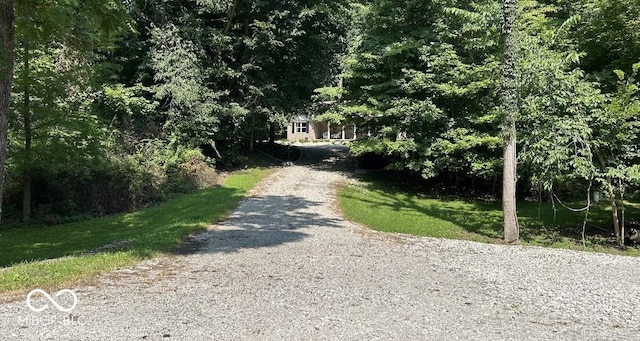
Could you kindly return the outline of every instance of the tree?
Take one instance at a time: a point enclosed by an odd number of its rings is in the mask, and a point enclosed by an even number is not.
[[[632,57],[627,53],[604,59],[594,71],[591,62],[601,48],[594,48],[604,42],[613,44],[613,38],[601,40],[597,37],[585,38],[584,29],[597,30],[602,36],[615,37],[623,25],[613,23],[625,21],[616,16],[602,17],[599,25],[592,25],[591,13],[577,12],[582,14],[562,13],[556,6],[546,6],[530,12],[525,21],[526,33],[520,40],[520,86],[521,110],[518,122],[521,152],[519,156],[530,185],[539,192],[548,191],[553,201],[560,200],[559,196],[568,196],[568,200],[576,200],[576,193],[591,196],[593,191],[605,192],[611,207],[613,231],[618,245],[624,248],[624,196],[629,187],[638,185],[638,113],[639,109],[637,85],[635,80],[640,64],[631,64]],[[609,71],[613,64],[631,71],[627,73],[620,70]],[[615,2],[601,1],[598,6],[610,6]],[[589,73],[582,70],[575,65],[585,66]],[[632,40],[633,34],[622,34]],[[585,210],[588,219],[588,206],[579,210]],[[586,47],[586,54],[578,51]],[[586,25],[584,21],[583,14],[587,14]],[[618,82],[610,82],[613,77]],[[631,42],[626,48],[635,45]]]
[[[640,103],[638,96],[640,88],[636,83],[636,78],[640,69],[640,62],[632,66],[632,76],[626,76],[622,70],[613,70],[619,79],[618,91],[612,95],[610,102],[603,105],[603,113],[592,121],[593,131],[591,144],[599,167],[598,176],[608,195],[612,213],[613,228],[618,246],[624,249],[625,225],[625,209],[624,198],[626,187],[630,184],[640,184],[640,168],[638,164],[640,157],[639,143],[640,139],[638,132],[640,128]]]
[[[593,79],[597,79],[607,91],[616,92],[617,78],[613,71],[618,69],[630,74],[632,64],[637,62],[640,55],[640,22],[638,18],[640,14],[640,2],[633,0],[583,0],[571,2],[565,6],[573,6],[572,11],[580,16],[581,20],[573,34],[577,41],[580,50],[584,52],[579,64],[582,69]]]
[[[140,63],[143,76],[138,77],[149,81],[145,84],[155,90],[157,99],[168,112],[162,128],[161,138],[193,147],[204,147],[217,150],[218,161],[228,165],[227,159],[237,158],[237,148],[248,145],[251,149],[253,141],[265,138],[268,130],[274,132],[285,125],[290,117],[306,109],[314,89],[326,83],[336,72],[336,56],[342,51],[344,43],[342,36],[349,22],[342,17],[346,1],[275,1],[271,2],[246,0],[226,1],[194,1],[174,0],[162,2],[162,6],[148,6],[144,3],[133,2],[132,9],[140,33],[138,45],[143,47],[143,51],[128,50],[148,60]]]
[[[470,180],[472,188],[477,178],[489,182],[499,173],[500,157],[500,139],[496,126],[500,124],[496,109],[495,91],[498,81],[498,57],[499,7],[496,1],[451,2],[447,1],[418,1],[406,0],[399,2],[379,0],[361,8],[362,27],[347,58],[342,113],[351,121],[358,123],[360,131],[371,131],[371,137],[354,142],[352,150],[355,154],[374,153],[383,154],[390,162],[389,168],[407,170],[421,174],[425,178],[455,178],[457,187],[463,186],[463,180]]]
[[[6,164],[7,160],[8,128],[8,123],[10,108],[10,101],[13,78],[14,48],[14,7],[13,0],[0,0],[0,218],[2,213],[2,207]]]
[[[16,4],[16,55],[19,62],[15,67],[16,80],[14,90],[15,95],[14,103],[19,121],[11,124],[22,128],[16,134],[23,142],[21,152],[17,158],[22,181],[23,219],[27,223],[31,218],[33,176],[38,165],[41,172],[58,168],[54,155],[68,155],[68,151],[52,153],[52,147],[59,146],[88,145],[100,132],[88,131],[96,128],[92,115],[86,114],[90,110],[87,98],[91,89],[90,80],[94,72],[96,53],[108,50],[110,45],[124,29],[127,18],[124,12],[122,3],[108,0],[90,0],[82,3],[35,0],[30,1],[18,0]],[[54,137],[57,131],[61,133],[57,140],[66,142],[59,145]]]
[[[501,88],[501,95],[503,122],[502,127],[504,141],[503,196],[504,240],[509,243],[517,242],[519,238],[519,229],[517,217],[516,196],[517,169],[516,120],[518,109],[518,93],[516,72],[517,54],[517,36],[516,30],[517,8],[517,0],[503,0],[502,7],[503,24],[502,28],[503,50],[503,58]]]

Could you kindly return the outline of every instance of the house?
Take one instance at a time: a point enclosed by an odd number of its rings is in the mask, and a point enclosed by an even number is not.
[[[355,140],[357,137],[357,129],[355,125],[345,126],[333,126],[329,123],[316,121],[312,118],[304,115],[299,115],[292,120],[287,130],[287,140],[291,141],[334,140]]]

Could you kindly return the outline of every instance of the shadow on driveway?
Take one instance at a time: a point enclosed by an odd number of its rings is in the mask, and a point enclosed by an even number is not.
[[[278,196],[268,195],[248,200],[226,221],[219,224],[217,229],[205,231],[189,238],[176,252],[180,254],[185,254],[197,252],[210,253],[227,253],[236,252],[242,249],[262,248],[276,246],[301,240],[308,236],[303,230],[313,227],[332,228],[339,227],[341,220],[322,216],[314,211],[320,210],[324,203],[316,201],[312,201],[294,196]]]
[[[340,226],[341,220],[326,217],[316,212],[326,210],[326,203],[292,195],[281,196],[275,195],[265,195],[247,200],[226,220],[218,224],[217,228],[196,234],[187,240],[176,252],[182,254],[187,254],[196,252],[205,253],[227,253],[236,252],[242,249],[250,249],[271,247],[302,240],[309,235],[303,230],[313,227],[331,228]],[[336,144],[309,144],[296,146],[301,150],[301,157],[296,165],[324,172],[337,172],[348,171],[351,164],[348,146]],[[290,186],[309,186],[309,184],[298,184],[294,183]],[[313,184],[313,186],[331,186],[328,184]],[[287,176],[286,172],[280,176]]]
[[[301,157],[297,164],[301,166],[305,166],[313,169],[327,171],[345,171],[352,170],[353,164],[349,151],[349,147],[341,144],[304,144],[295,146],[301,151]]]

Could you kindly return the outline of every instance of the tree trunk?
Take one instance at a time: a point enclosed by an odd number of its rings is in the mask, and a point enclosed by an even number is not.
[[[23,184],[23,220],[25,223],[30,221],[31,215],[32,169],[31,147],[32,143],[32,133],[30,103],[30,81],[29,77],[30,65],[30,51],[28,43],[24,43],[23,78],[24,89],[23,106],[23,127],[25,136],[24,145]]]
[[[228,33],[231,29],[233,25],[233,19],[235,18],[236,14],[236,9],[238,2],[238,0],[234,0],[229,9],[227,20],[224,33]]]
[[[7,160],[7,141],[8,119],[10,111],[10,100],[13,78],[14,54],[14,24],[15,20],[13,0],[0,0],[0,218],[2,214],[2,201],[4,185],[6,158]]]
[[[252,115],[251,114],[250,124],[249,151],[252,152],[254,151],[255,137],[255,117]]]
[[[275,135],[276,128],[275,123],[271,122],[273,123],[269,123],[269,142],[270,144],[274,144],[275,142],[276,133]]]
[[[515,28],[515,24],[517,16],[517,0],[503,0],[502,7],[503,24],[502,28],[503,52],[501,90],[503,117],[503,124],[502,128],[504,143],[503,195],[504,240],[509,243],[513,243],[519,241],[519,229],[517,217],[516,191],[517,171],[516,120],[518,109],[516,69],[517,43]]]
[[[606,175],[607,188],[610,204],[612,211],[612,215],[613,227],[616,238],[616,242],[619,247],[624,247],[624,237],[621,232],[616,201],[615,193],[611,177]],[[602,154],[598,148],[596,148],[595,153],[599,161],[602,171],[606,173],[606,163],[604,158]]]
[[[606,177],[608,194],[612,211],[612,216],[614,232],[616,237],[616,242],[620,247],[624,247],[624,239],[621,233],[620,229],[620,225],[618,215],[618,209],[617,207],[615,193],[613,189],[612,179],[610,177]]]
[[[625,248],[627,247],[624,243],[624,239],[626,234],[625,229],[625,214],[624,193],[625,193],[623,181],[619,179],[620,204],[620,208],[621,212],[620,221],[619,233],[620,237],[618,241],[620,247]]]

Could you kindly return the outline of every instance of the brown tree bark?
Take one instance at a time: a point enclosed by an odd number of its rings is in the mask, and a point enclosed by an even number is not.
[[[624,248],[624,237],[622,232],[621,232],[615,193],[612,180],[610,176],[606,176],[607,188],[610,204],[612,211],[612,219],[613,223],[614,233],[616,237],[616,242],[618,246]],[[602,154],[598,148],[596,148],[595,153],[597,157],[603,172],[606,172],[606,163],[604,158]]]
[[[612,217],[613,223],[614,233],[616,237],[616,242],[619,247],[624,247],[624,239],[622,235],[620,230],[620,226],[618,214],[618,210],[616,202],[616,198],[615,193],[613,187],[612,180],[610,177],[606,177],[608,194],[611,208],[612,208]]]
[[[254,115],[251,115],[250,124],[250,128],[249,147],[249,151],[252,152],[254,151],[255,139],[255,119]]]
[[[233,25],[233,21],[236,15],[236,10],[238,2],[238,0],[234,0],[229,9],[227,20],[227,22],[225,26],[225,33],[228,33],[231,29]]]
[[[519,239],[519,229],[517,217],[516,191],[517,173],[516,120],[518,109],[516,68],[517,48],[517,42],[515,28],[517,13],[517,0],[503,0],[502,9],[503,23],[502,27],[503,51],[501,90],[503,117],[502,129],[504,142],[503,196],[504,240],[509,243],[516,243]]]
[[[13,78],[14,56],[14,41],[15,29],[14,25],[15,21],[14,6],[13,0],[0,0],[0,218],[2,214],[2,199],[4,186],[5,168],[7,157],[7,140],[8,120],[10,112],[10,100]]]
[[[32,137],[31,111],[30,102],[31,97],[30,80],[30,51],[29,44],[25,42],[24,44],[23,77],[24,88],[23,101],[23,127],[25,136],[24,143],[24,158],[23,181],[23,221],[26,223],[31,220],[32,176],[32,159],[31,155]]]

